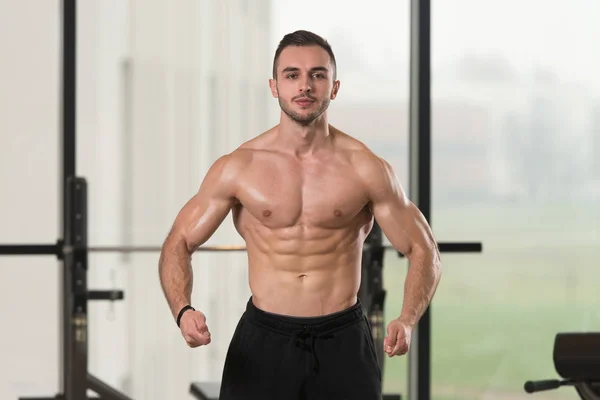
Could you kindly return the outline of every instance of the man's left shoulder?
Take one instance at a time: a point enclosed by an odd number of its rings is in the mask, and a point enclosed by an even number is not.
[[[365,145],[359,142],[360,144],[351,147],[347,149],[347,155],[352,166],[358,173],[371,175],[380,173],[389,168],[389,165],[386,160],[376,154]]]
[[[347,133],[337,130],[336,133],[336,147],[352,161],[355,162],[372,162],[376,156],[365,143]]]
[[[390,164],[384,159],[378,155],[373,151],[363,142],[350,134],[337,130],[336,129],[337,142],[339,147],[352,166],[354,170],[362,175],[387,174],[391,168]]]

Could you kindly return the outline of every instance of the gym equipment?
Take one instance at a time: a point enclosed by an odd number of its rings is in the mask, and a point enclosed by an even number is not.
[[[64,243],[60,240],[55,244],[18,244],[0,245],[0,255],[57,255],[62,253]],[[88,246],[86,248],[89,253],[123,253],[160,252],[162,247],[156,246]],[[482,245],[479,243],[439,243],[440,252],[460,253],[469,252],[482,252]],[[219,245],[213,246],[203,245],[196,250],[199,252],[232,252],[246,251],[246,247],[238,245]],[[393,250],[393,247],[388,245],[373,245],[368,238],[365,242],[363,252],[371,251],[371,247],[375,246],[377,250]],[[399,257],[404,257],[399,252]]]
[[[524,390],[529,393],[558,389],[563,386],[573,386],[582,400],[600,400],[600,332],[590,333],[558,333],[555,338],[553,353],[553,358],[555,369],[562,380],[557,379],[534,381],[527,381],[524,386]]]
[[[370,324],[377,357],[382,372],[383,374],[384,362],[383,341],[386,335],[386,330],[384,314],[384,309],[386,293],[383,283],[383,270],[385,249],[383,245],[383,234],[378,224],[375,222],[370,234],[366,238],[361,261],[361,283],[358,296],[360,299]]]
[[[195,397],[200,400],[218,400],[219,396],[220,387],[220,383],[214,382],[195,382],[190,385],[190,393]]]

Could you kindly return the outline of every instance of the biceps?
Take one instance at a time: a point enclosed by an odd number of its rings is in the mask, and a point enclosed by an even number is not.
[[[197,194],[183,207],[176,218],[173,230],[186,243],[188,250],[193,251],[208,240],[214,233],[229,213],[233,204],[229,199],[225,199],[213,197],[204,198]]]
[[[374,217],[392,246],[407,257],[416,249],[422,249],[430,247],[433,239],[428,225],[423,215],[417,207],[411,201],[405,202],[398,200],[374,205],[373,210]]]

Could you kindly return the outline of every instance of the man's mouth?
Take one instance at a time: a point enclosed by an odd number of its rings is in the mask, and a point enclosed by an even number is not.
[[[295,102],[301,106],[307,106],[313,103],[314,101],[314,100],[307,98],[300,98],[302,99],[297,99]]]

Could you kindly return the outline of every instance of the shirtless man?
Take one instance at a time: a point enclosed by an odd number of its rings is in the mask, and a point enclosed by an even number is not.
[[[229,346],[222,378],[220,400],[257,399],[295,400],[342,399],[376,400],[381,398],[381,376],[369,325],[357,295],[360,285],[362,244],[376,220],[393,246],[408,258],[410,265],[405,281],[401,315],[388,323],[384,349],[388,356],[404,355],[409,349],[412,331],[431,301],[440,278],[441,268],[437,246],[427,221],[405,194],[388,163],[375,155],[362,143],[328,124],[327,107],[339,92],[335,58],[327,42],[311,32],[299,31],[285,36],[276,50],[270,89],[282,110],[279,124],[218,159],[210,168],[197,193],[181,209],[164,244],[159,263],[160,281],[172,314],[190,348],[207,345],[211,340],[205,314],[191,307],[192,279],[191,254],[208,240],[231,210],[236,229],[246,242],[249,267],[249,285],[252,293]]]

